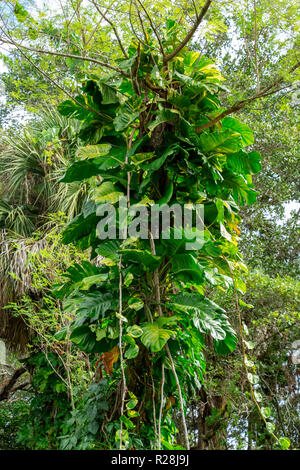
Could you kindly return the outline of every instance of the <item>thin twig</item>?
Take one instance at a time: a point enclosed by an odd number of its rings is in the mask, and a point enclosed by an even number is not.
[[[0,42],[13,45],[20,49],[24,49],[41,54],[50,55],[81,60],[97,64],[119,73],[126,77],[130,77],[127,73],[111,65],[98,60],[91,57],[82,56],[68,53],[64,53],[53,51],[46,50],[27,46],[17,43],[10,37],[10,39],[0,38]],[[4,34],[6,34],[1,27],[0,28]]]
[[[184,410],[182,393],[180,384],[176,370],[173,358],[170,351],[168,344],[166,344],[166,348],[167,352],[171,365],[172,370],[176,383],[178,391],[179,397],[180,406],[182,421],[183,426],[185,443],[187,450],[190,450],[190,446],[189,442],[187,426],[186,423]]]
[[[140,0],[137,0],[137,1],[142,8],[146,15],[150,23],[152,29],[157,39],[159,44],[160,50],[163,56],[164,56],[164,51],[161,39],[158,33],[157,29],[154,24],[151,17],[143,4]]]
[[[122,271],[121,273],[122,265],[122,256],[121,254],[119,264],[119,316],[120,314],[119,322],[119,326],[120,330],[119,335],[119,341],[120,361],[122,376],[122,381],[121,404],[121,418],[124,413],[124,408],[125,400],[127,389],[125,371],[124,366],[124,362],[122,346],[123,323],[122,316]],[[123,423],[124,422],[120,421],[120,442],[119,447],[122,451],[122,437]]]
[[[176,370],[175,366],[168,344],[165,345],[166,349],[171,365],[172,370],[176,383],[178,391],[180,406],[182,420],[184,432],[185,443],[188,450],[190,449],[187,427],[186,423],[184,410],[182,393],[180,384]],[[160,318],[163,315],[160,297],[159,276],[157,268],[153,275],[154,284],[155,288],[156,301],[158,308]],[[150,243],[152,255],[156,254],[154,238],[150,230],[149,232]]]
[[[153,411],[154,429],[155,436],[154,445],[155,450],[157,447],[157,429],[156,416],[155,397],[155,389],[152,371],[151,369],[151,373],[152,391],[152,401]],[[159,431],[158,442],[160,442],[160,420],[159,423]]]
[[[163,408],[163,401],[164,389],[165,377],[164,364],[162,364],[162,376],[161,389],[160,408],[159,416],[158,431],[158,450],[161,450],[161,427]]]
[[[91,0],[92,4],[94,5],[98,12],[102,17],[112,28],[114,32],[118,42],[121,50],[126,59],[128,59],[128,55],[126,52],[119,35],[117,30],[113,22],[109,19],[106,16],[107,10],[106,13],[101,12],[99,5],[97,4],[95,0]]]

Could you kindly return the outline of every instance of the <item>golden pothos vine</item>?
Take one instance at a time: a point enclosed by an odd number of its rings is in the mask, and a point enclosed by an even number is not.
[[[163,36],[157,44],[155,30],[142,41],[134,39],[118,63],[118,69],[105,77],[94,73],[85,80],[76,99],[65,101],[59,105],[60,114],[81,120],[80,137],[82,144],[61,182],[68,183],[89,179],[91,189],[88,202],[63,232],[63,243],[73,243],[82,250],[90,250],[92,260],[70,267],[66,283],[55,288],[54,294],[64,302],[64,309],[72,313],[73,321],[55,336],[58,340],[69,334],[70,340],[95,361],[101,356],[110,385],[107,397],[110,409],[102,423],[100,439],[104,446],[108,431],[115,429],[115,445],[120,449],[139,448],[141,438],[146,448],[190,448],[186,416],[189,412],[188,399],[199,391],[205,370],[205,337],[210,336],[216,354],[230,354],[237,345],[237,336],[225,311],[205,296],[207,286],[239,290],[239,277],[232,277],[244,267],[238,249],[239,206],[253,203],[256,197],[251,177],[261,169],[258,152],[244,150],[254,142],[251,129],[236,118],[227,116],[217,119],[223,112],[219,99],[224,80],[213,61],[177,42],[177,23],[167,20]],[[166,238],[161,228],[156,239],[148,225],[148,237],[121,237],[122,225],[119,201],[122,196],[126,199],[128,208],[143,208],[149,214],[152,206],[204,204],[204,216],[201,245],[192,250],[186,249],[187,232],[174,226],[174,218],[170,218],[170,237]],[[106,219],[116,236],[108,238],[105,226],[99,231],[100,216],[96,208],[104,204],[115,207],[116,220]],[[175,421],[180,423],[183,435],[177,439],[174,431]],[[133,222],[129,211],[126,222]],[[198,235],[192,228],[189,236]]]

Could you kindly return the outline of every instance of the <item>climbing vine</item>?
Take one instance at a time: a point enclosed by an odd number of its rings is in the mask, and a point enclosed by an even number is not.
[[[98,382],[109,380],[110,386],[105,398],[109,409],[104,415],[99,438],[105,447],[110,432],[115,431],[115,447],[122,449],[139,447],[138,436],[147,436],[145,446],[149,448],[179,448],[189,448],[189,439],[186,423],[187,401],[200,387],[205,368],[206,337],[210,337],[216,354],[229,354],[237,345],[237,336],[225,311],[207,297],[207,287],[227,289],[233,286],[233,273],[235,290],[244,290],[237,274],[245,268],[238,250],[239,206],[254,203],[256,196],[252,183],[252,175],[261,169],[258,152],[244,150],[254,142],[251,129],[234,117],[215,118],[222,113],[220,94],[224,89],[223,78],[213,61],[183,46],[176,48],[177,23],[168,20],[159,47],[147,32],[144,43],[133,39],[124,57],[118,60],[118,70],[105,77],[92,73],[82,84],[81,91],[74,101],[68,100],[58,105],[61,115],[75,118],[81,122],[79,134],[82,144],[61,181],[67,184],[89,179],[91,190],[83,210],[67,226],[63,234],[63,244],[73,243],[82,250],[90,250],[91,259],[74,265],[67,270],[65,283],[54,288],[54,295],[63,302],[64,310],[72,316],[72,322],[55,335],[56,341],[67,337],[94,361]],[[175,227],[174,218],[170,217],[169,239],[161,228],[155,237],[149,224],[147,238],[122,236],[122,220],[119,202],[121,197],[125,197],[127,208],[149,212],[153,205],[204,205],[202,244],[187,250],[187,242],[197,235],[196,229],[185,230]],[[114,206],[117,216],[115,221],[107,219],[107,227],[96,209],[103,204]],[[183,435],[176,441],[169,430],[174,428],[174,416],[178,416]],[[134,219],[129,209],[126,221],[129,225]],[[109,222],[116,236],[108,237]]]

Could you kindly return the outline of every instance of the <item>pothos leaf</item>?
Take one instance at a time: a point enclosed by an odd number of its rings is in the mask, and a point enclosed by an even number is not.
[[[143,326],[143,333],[141,337],[142,343],[153,352],[157,352],[161,350],[169,339],[174,333],[173,331],[161,328],[157,322],[152,323],[145,323]]]

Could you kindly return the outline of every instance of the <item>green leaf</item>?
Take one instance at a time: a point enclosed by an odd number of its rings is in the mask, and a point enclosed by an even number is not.
[[[90,432],[95,435],[98,431],[99,427],[99,423],[97,421],[93,421],[89,423],[87,428],[89,432]]]
[[[121,433],[121,430],[122,429],[116,430],[115,441],[120,441],[121,439],[123,444],[127,444],[129,441],[129,435],[127,430],[125,429],[124,428]]]
[[[128,272],[125,277],[124,282],[123,282],[126,287],[127,287],[131,284],[134,279],[134,277],[132,273],[130,272]]]
[[[261,410],[261,411],[263,415],[266,419],[270,417],[271,416],[271,412],[270,408],[266,407],[262,407]]]
[[[139,326],[138,325],[134,325],[132,326],[127,328],[126,333],[134,338],[140,337],[143,333],[143,329]]]
[[[116,263],[119,259],[119,255],[118,253],[120,246],[120,241],[118,240],[105,240],[97,246],[96,250],[95,250],[97,254],[105,258],[107,258],[111,260]]]
[[[134,429],[135,427],[135,426],[129,418],[128,418],[124,415],[122,415],[120,419],[120,421],[122,421],[125,425],[127,429]]]
[[[215,351],[221,354],[227,354],[234,350],[237,341],[235,333],[230,324],[227,317],[219,306],[205,297],[198,294],[184,293],[172,297],[171,302],[173,302],[167,305],[174,310],[187,313],[191,316],[194,326],[203,333],[210,333],[215,340]]]
[[[197,284],[202,284],[204,277],[204,271],[201,265],[200,265],[192,254],[175,254],[172,259],[172,266],[171,270],[174,275],[175,273],[176,279]]]
[[[245,303],[242,299],[239,299],[239,304],[244,307],[252,309],[253,308],[255,307],[251,304],[249,304]]]
[[[174,154],[179,147],[177,144],[173,144],[164,151],[161,156],[157,158],[150,163],[144,163],[140,165],[142,169],[149,171],[149,172],[156,171],[163,165],[168,156]]]
[[[84,325],[80,326],[79,326],[72,329],[70,337],[70,340],[75,344],[83,351],[90,353],[93,349],[96,343],[96,338],[94,334],[93,334],[88,326]]]
[[[28,13],[23,6],[16,2],[14,9],[14,13],[18,21],[23,22],[25,21],[29,14]]]
[[[257,375],[250,373],[247,374],[249,382],[253,385],[254,385],[259,383],[259,377]]]
[[[226,239],[230,242],[232,241],[232,238],[230,234],[226,229],[222,222],[220,222],[220,232],[223,238],[224,237]]]
[[[130,410],[134,408],[136,408],[134,407],[138,404],[138,400],[134,397],[130,399],[126,405],[126,408]]]
[[[225,128],[230,129],[234,131],[239,133],[241,137],[242,143],[244,146],[251,145],[254,143],[254,138],[252,129],[246,124],[242,123],[238,120],[234,118],[230,117],[226,117],[221,121],[223,128]]]
[[[58,110],[61,115],[68,117],[72,117],[74,118],[82,121],[86,119],[90,116],[91,112],[83,107],[82,107],[74,101],[70,100],[66,100],[64,101],[58,105]],[[82,101],[84,106],[85,105],[84,98],[82,97],[76,97],[76,98],[79,102]]]
[[[157,114],[156,119],[148,125],[148,130],[152,131],[159,125],[165,122],[173,122],[178,119],[178,115],[181,113],[177,110],[173,109],[162,108],[164,109],[158,111]]]
[[[144,303],[141,298],[133,297],[129,299],[128,304],[129,308],[130,308],[137,311],[142,309],[144,307]]]
[[[132,156],[130,161],[135,164],[139,164],[144,162],[148,160],[153,158],[155,154],[153,153],[155,152],[150,152],[146,153],[137,153]]]
[[[247,153],[241,150],[239,152],[232,154],[228,155],[227,158],[226,166],[231,169],[235,173],[244,175],[255,174],[261,171],[261,157],[259,153],[255,151]]]
[[[101,103],[104,105],[114,104],[119,103],[119,100],[116,91],[113,87],[102,81],[97,81],[97,84],[100,90],[102,95],[102,99]]]
[[[78,298],[77,301],[78,305],[77,312],[79,314],[97,318],[104,315],[108,310],[117,311],[119,303],[117,296],[112,292],[101,292],[97,291],[93,292],[85,293],[84,296]]]
[[[282,450],[287,450],[290,446],[290,440],[287,438],[285,437],[283,437],[279,439],[280,445]]]
[[[271,433],[273,433],[275,430],[275,425],[273,423],[269,422],[267,422],[266,425],[267,431]]]
[[[125,357],[128,359],[132,359],[136,357],[138,355],[139,351],[139,346],[136,344],[132,345],[130,345],[128,349],[127,349],[125,353]]]
[[[257,402],[261,402],[263,398],[261,394],[262,393],[257,392],[259,391],[254,390],[254,394],[255,398],[257,401]]]
[[[62,241],[64,244],[75,243],[78,245],[83,238],[84,240],[86,236],[91,236],[91,239],[96,236],[96,226],[98,219],[95,214],[92,214],[85,218],[84,218],[83,214],[79,214],[68,224],[63,232]]]
[[[157,352],[161,350],[169,339],[175,332],[162,328],[160,328],[158,322],[153,323],[145,323],[143,326],[143,334],[141,338],[142,343],[153,352]]]
[[[159,256],[152,255],[151,251],[146,250],[130,249],[123,249],[122,252],[124,261],[130,261],[134,263],[136,263],[144,267],[144,269],[149,269],[153,271],[158,267],[161,261],[161,257]]]
[[[247,349],[252,350],[250,349],[254,349],[255,345],[252,341],[248,341],[244,340],[244,343]]]
[[[121,192],[116,190],[116,189],[113,183],[109,181],[105,181],[99,186],[95,188],[92,197],[96,204],[103,203],[109,203],[113,204],[119,201],[120,197],[124,196],[125,195]]]
[[[90,178],[90,177],[95,176],[99,174],[99,169],[97,165],[96,166],[94,161],[85,160],[83,161],[75,162],[68,168],[64,176],[58,181],[61,183],[67,183],[79,181]]]
[[[97,145],[88,145],[84,147],[80,147],[76,152],[76,155],[78,158],[85,159],[93,158],[105,155],[107,155],[111,149],[111,144],[99,144]]]
[[[69,326],[68,326],[61,328],[54,336],[54,337],[57,341],[61,341],[65,340],[69,329]]]
[[[226,129],[222,131],[207,132],[203,132],[199,137],[199,143],[204,153],[224,153],[224,154],[237,152],[240,148],[240,141],[238,133],[233,133],[230,129]]]
[[[116,117],[113,122],[116,131],[119,132],[123,131],[131,125],[139,116],[140,112],[138,111],[133,111],[130,107],[129,105],[125,104],[118,112]]]
[[[214,348],[217,354],[224,355],[225,355],[229,354],[235,350],[237,343],[237,338],[234,334],[226,333],[226,335],[223,341],[219,341],[215,340],[214,343]]]

